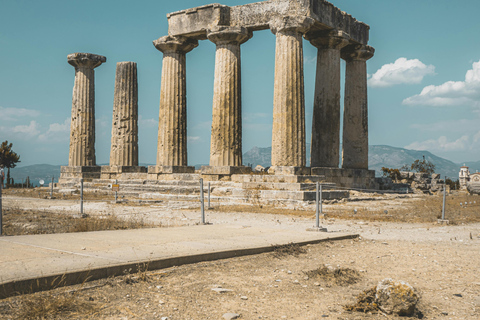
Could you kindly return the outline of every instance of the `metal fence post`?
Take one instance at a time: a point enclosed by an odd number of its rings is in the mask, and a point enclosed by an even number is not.
[[[204,199],[203,182],[203,178],[201,178],[200,181],[200,191],[201,209],[201,224],[205,224],[205,218],[204,203]]]
[[[3,222],[2,205],[2,194],[3,184],[3,180],[1,180],[0,185],[0,236],[4,235],[3,234]]]
[[[82,177],[80,180],[81,187],[80,192],[80,213],[82,217],[84,217],[83,208],[83,192],[84,184],[83,186],[84,180]]]
[[[211,208],[210,201],[210,182],[208,182],[208,204],[207,208],[209,209]]]
[[[115,203],[117,203],[118,196],[118,192],[116,190],[115,192]],[[118,184],[118,180],[116,178],[115,182],[116,186]]]
[[[446,184],[444,180],[444,187],[443,198],[442,215],[442,220],[445,220],[445,212],[446,196]]]
[[[323,187],[322,189],[322,184],[320,184],[319,187],[319,200],[320,212],[320,216],[321,214],[323,218],[323,204],[322,206],[323,198],[322,191]]]
[[[315,227],[318,228],[319,228],[319,203],[320,199],[319,192],[319,182],[316,182],[316,222]]]

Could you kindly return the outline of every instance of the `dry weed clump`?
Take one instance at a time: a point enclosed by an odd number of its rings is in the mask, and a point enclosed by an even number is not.
[[[274,256],[277,258],[281,258],[289,255],[297,257],[302,254],[303,254],[307,253],[306,249],[297,244],[293,243],[289,243],[291,244],[273,246],[274,251],[273,252]]]
[[[38,319],[67,319],[73,316],[77,316],[81,315],[87,318],[98,310],[98,305],[91,301],[85,301],[81,299],[74,293],[67,293],[55,295],[51,293],[43,293],[41,294],[27,295],[16,301],[16,303],[9,308],[7,315],[13,319],[31,320]]]
[[[345,311],[357,312],[372,313],[379,311],[379,307],[376,301],[376,286],[366,290],[360,293],[357,297],[357,301],[353,304],[344,306]]]
[[[90,216],[83,218],[67,214],[58,213],[44,210],[22,210],[16,207],[4,208],[3,215],[3,229],[4,235],[10,236],[17,235],[46,234],[98,231],[109,230],[115,230],[134,229],[155,227],[156,226],[141,219],[130,218],[125,220],[113,215],[105,216]]]
[[[361,277],[359,272],[353,269],[347,268],[333,268],[325,265],[319,268],[305,272],[309,279],[316,279],[324,281],[328,285],[346,286],[354,284],[358,282]]]

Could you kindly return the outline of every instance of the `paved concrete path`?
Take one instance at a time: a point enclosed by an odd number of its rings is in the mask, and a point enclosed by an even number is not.
[[[178,265],[271,251],[274,245],[317,243],[329,239],[340,239],[356,237],[355,235],[343,233],[296,231],[286,229],[227,225],[203,225],[199,226],[111,231],[78,233],[0,237],[0,297],[10,296],[16,293],[31,292],[48,289],[58,285],[69,285],[89,280],[93,280],[121,274],[130,269],[134,272],[140,268],[159,269]]]

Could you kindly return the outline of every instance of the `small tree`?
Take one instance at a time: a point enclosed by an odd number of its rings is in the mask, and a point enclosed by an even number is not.
[[[400,170],[398,169],[389,168],[385,167],[382,167],[383,176],[386,177],[388,177],[395,181],[397,181],[400,177]]]
[[[16,163],[20,162],[20,156],[12,150],[12,148],[13,144],[11,142],[9,145],[8,141],[5,141],[1,143],[0,148],[0,164],[1,164],[8,169],[7,174],[7,185],[10,184],[10,168],[14,168],[16,165]]]
[[[411,166],[411,170],[416,172],[423,173],[431,174],[435,173],[435,165],[429,161],[425,159],[425,157],[424,156],[423,161],[421,161],[418,159],[413,162]]]

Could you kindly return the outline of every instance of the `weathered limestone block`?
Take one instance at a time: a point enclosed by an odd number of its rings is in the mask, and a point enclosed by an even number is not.
[[[214,89],[212,120],[210,159],[210,166],[242,166],[242,123],[241,114],[241,74],[240,45],[248,40],[253,35],[244,28],[227,28],[224,27],[211,30],[208,34],[208,39],[216,44],[216,57]]]
[[[157,157],[157,166],[187,166],[187,132],[186,125],[187,121],[186,104],[186,54],[198,46],[198,41],[183,37],[174,37],[166,36],[158,39],[153,42],[155,47],[164,54],[162,72],[158,138]]]
[[[230,7],[217,4],[212,4],[171,13],[167,15],[169,24],[169,35],[174,36],[183,36],[194,37],[197,39],[206,39],[206,31],[218,26],[231,26],[244,27],[250,30],[261,30],[268,29],[270,24],[271,20],[279,17],[296,15],[307,16],[315,20],[315,28],[319,30],[334,29],[347,32],[356,43],[367,44],[369,36],[369,26],[362,22],[358,21],[352,16],[336,7],[327,1],[321,0],[269,0]]]
[[[344,108],[342,166],[343,168],[364,169],[368,169],[368,111],[367,88],[367,82],[366,61],[372,57],[374,53],[374,49],[369,46],[355,45],[357,46],[348,46],[343,49],[341,53],[343,59],[346,60],[346,70]]]
[[[328,167],[339,168],[340,134],[340,50],[348,44],[349,37],[343,31],[323,31],[319,32],[308,33],[305,38],[318,48],[315,91],[312,122],[311,159],[311,167]]]
[[[306,163],[305,140],[305,110],[304,87],[303,58],[303,40],[302,36],[314,24],[311,18],[294,16],[280,18],[273,21],[270,26],[272,31],[276,36],[276,50],[274,92],[273,127],[272,132],[272,166],[289,166],[304,167]]]
[[[117,62],[114,97],[112,128],[112,134],[110,158],[110,166],[138,166],[138,98],[137,75],[137,64],[134,62]]]
[[[106,61],[106,57],[89,53],[74,53],[67,56],[68,63],[75,67],[75,82],[73,90],[71,122],[70,144],[69,157],[69,166],[96,166],[95,147],[95,96],[94,69]]]
[[[402,281],[395,281],[391,279],[384,279],[377,285],[375,299],[376,297],[376,302],[381,310],[387,314],[396,314],[402,316],[412,316],[414,313],[420,298],[415,289],[410,285]]]

